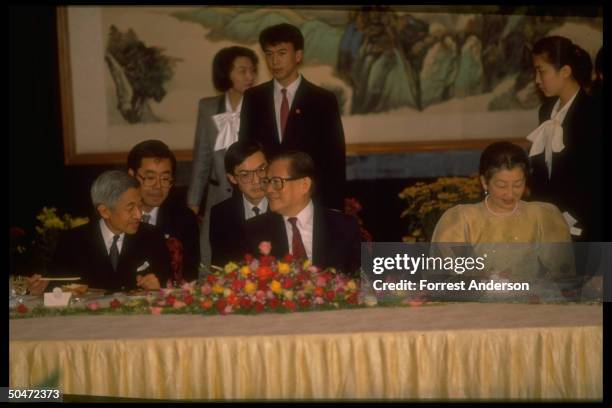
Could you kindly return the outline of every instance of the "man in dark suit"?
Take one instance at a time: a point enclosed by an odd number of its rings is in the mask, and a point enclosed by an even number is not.
[[[295,151],[287,151],[279,154],[270,162],[266,177],[261,181],[269,203],[270,212],[248,221],[246,225],[246,249],[254,254],[258,253],[258,246],[263,241],[269,241],[272,247],[271,255],[281,258],[290,252],[297,259],[307,258],[312,260],[313,265],[323,268],[332,267],[349,275],[358,275],[360,266],[360,250],[361,238],[358,224],[353,217],[313,204],[311,197],[315,187],[314,178],[315,170],[313,161],[306,153]]]
[[[266,28],[260,33],[259,42],[265,54],[267,65],[274,79],[244,91],[239,138],[255,140],[263,145],[267,156],[270,157],[279,151],[288,149],[304,151],[311,156],[315,164],[316,172],[315,176],[318,187],[318,196],[315,201],[330,208],[343,209],[344,187],[346,179],[345,158],[346,151],[344,134],[337,100],[334,94],[309,82],[299,74],[298,68],[303,58],[304,39],[299,29],[289,24],[280,24]]]
[[[50,276],[81,276],[81,282],[95,288],[100,288],[112,291],[137,289],[154,290],[165,284],[170,275],[170,258],[162,234],[152,226],[141,224],[141,199],[139,182],[124,172],[118,171],[108,171],[101,174],[94,182],[91,188],[91,198],[100,219],[67,231],[58,244],[50,272]]]
[[[197,219],[195,215],[182,200],[171,198],[170,193],[173,185],[176,166],[176,159],[173,153],[166,144],[158,140],[146,140],[133,147],[127,158],[128,173],[138,179],[141,185],[142,205],[142,222],[157,227],[166,238],[169,246],[175,253],[173,257],[173,273],[175,280],[183,279],[190,281],[198,278],[200,254],[199,235]],[[182,264],[179,260],[182,245]]]
[[[212,207],[210,215],[210,237],[212,260],[212,264],[223,267],[227,262],[240,260],[244,256],[242,240],[244,236],[244,225],[247,220],[266,212],[268,208],[268,202],[260,185],[260,180],[266,176],[267,162],[261,145],[257,142],[245,140],[232,144],[226,152],[224,160],[226,175],[229,181],[234,187],[235,191],[233,196]]]

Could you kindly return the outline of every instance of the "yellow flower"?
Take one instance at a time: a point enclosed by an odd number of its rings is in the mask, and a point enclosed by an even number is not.
[[[356,290],[357,288],[356,282],[352,279],[347,282],[346,287],[347,289],[353,291],[351,290]]]
[[[219,294],[225,293],[224,292],[224,287],[217,284],[215,284],[212,289],[214,293]]]
[[[273,280],[270,284],[270,288],[274,293],[279,294],[282,292],[282,287],[280,282],[276,280]]]
[[[223,292],[224,297],[228,297],[233,293],[231,289],[227,288],[225,288]]]
[[[304,288],[305,293],[311,294],[315,287],[311,281],[307,281],[304,285],[303,290]]]
[[[245,293],[250,294],[254,293],[257,287],[256,284],[250,281],[246,281],[244,289]]]
[[[284,290],[283,293],[283,295],[286,299],[291,300],[293,299],[294,295],[293,291],[291,290]]]
[[[240,272],[243,277],[246,277],[250,275],[251,274],[251,270],[249,266],[244,266],[240,268]]]
[[[230,273],[239,268],[237,264],[233,262],[229,262],[229,263],[225,265],[224,269],[225,273],[229,274]]]
[[[312,266],[312,263],[310,259],[306,259],[303,263],[302,268],[305,269],[310,268],[308,267]]]
[[[87,217],[78,217],[70,220],[70,228],[75,228],[82,225],[86,224],[90,221],[89,220]]]
[[[282,262],[278,262],[278,271],[281,275],[285,275],[288,274],[291,270],[290,265],[287,263]]]

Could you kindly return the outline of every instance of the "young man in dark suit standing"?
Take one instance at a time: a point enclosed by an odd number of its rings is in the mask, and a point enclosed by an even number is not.
[[[332,267],[348,275],[358,276],[361,262],[361,239],[360,230],[355,218],[335,210],[331,210],[315,204],[311,199],[315,186],[313,178],[315,170],[313,161],[306,153],[295,151],[287,151],[279,154],[270,161],[266,178],[262,179],[262,186],[268,199],[270,211],[246,222],[246,249],[253,254],[257,254],[259,245],[263,241],[270,241],[272,248],[270,254],[280,259],[289,253],[298,259],[310,259],[314,265],[323,268]]]
[[[289,149],[303,151],[312,157],[316,170],[315,176],[319,189],[316,201],[330,208],[343,210],[344,188],[346,179],[345,158],[346,150],[344,134],[337,100],[333,93],[313,84],[300,75],[298,68],[303,59],[304,49],[304,39],[298,28],[289,24],[280,24],[266,28],[260,33],[259,42],[265,54],[267,66],[273,76],[273,80],[249,89],[244,94],[239,136],[240,139],[256,140],[262,144],[266,153],[270,157],[279,151]]]
[[[140,186],[137,180],[122,171],[108,171],[101,174],[94,182],[91,188],[91,196],[93,204],[100,219],[67,231],[59,241],[50,273],[53,277],[70,276],[79,276],[84,284],[109,291],[122,291],[140,288],[147,290],[155,290],[165,285],[170,275],[170,258],[162,234],[152,226],[141,224],[141,203]]]
[[[247,220],[264,213],[268,210],[268,202],[260,185],[260,180],[266,176],[267,162],[261,145],[256,142],[243,140],[232,144],[226,152],[224,159],[225,169],[227,178],[236,190],[233,196],[212,207],[210,215],[210,236],[212,264],[222,267],[229,261],[238,261],[244,256],[242,239],[244,235],[244,226]]]
[[[151,225],[156,226],[167,239],[174,238],[181,243],[173,246],[182,246],[182,271],[177,271],[187,282],[198,278],[200,256],[199,233],[196,215],[185,205],[183,200],[170,196],[171,189],[174,183],[174,177],[176,166],[176,159],[173,153],[166,144],[158,140],[146,140],[133,147],[127,158],[128,173],[134,177],[140,182],[142,199],[142,222]],[[173,269],[179,269],[180,265],[174,264]]]

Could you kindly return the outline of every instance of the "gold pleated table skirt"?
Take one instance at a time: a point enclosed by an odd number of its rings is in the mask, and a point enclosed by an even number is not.
[[[318,312],[248,316],[151,315],[133,316],[75,316],[10,320],[9,387],[33,387],[55,372],[59,372],[60,386],[65,394],[164,399],[385,399],[468,400],[481,399],[523,400],[601,400],[603,395],[602,305],[562,305],[484,304],[468,303],[405,308],[376,308]]]

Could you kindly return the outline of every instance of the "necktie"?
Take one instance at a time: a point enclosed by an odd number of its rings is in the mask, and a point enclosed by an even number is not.
[[[141,218],[141,222],[143,223],[147,223],[148,225],[150,218],[151,220],[151,215],[149,214],[144,214],[144,212]]]
[[[292,217],[288,219],[288,220],[292,226],[292,253],[294,258],[299,259],[307,259],[307,254],[299,230],[297,227],[297,217]]]
[[[282,142],[284,135],[286,124],[288,118],[289,110],[289,105],[287,97],[287,89],[281,89],[282,97],[282,101],[280,110],[281,130],[281,142]]]
[[[260,213],[260,209],[256,206],[255,205],[252,209],[252,210],[255,214],[255,216],[258,216]]]
[[[119,235],[114,235],[112,244],[110,248],[110,252],[109,252],[111,264],[112,264],[113,270],[116,270],[117,268],[118,263],[119,259],[119,252],[117,244],[118,238],[119,240]]]

